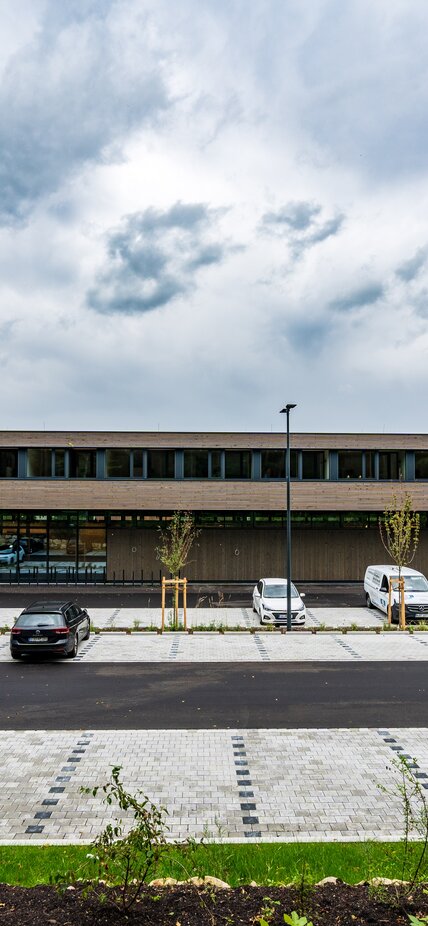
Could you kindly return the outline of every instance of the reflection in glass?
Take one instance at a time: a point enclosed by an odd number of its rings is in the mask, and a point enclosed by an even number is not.
[[[55,477],[60,478],[65,477],[65,451],[58,449],[54,451],[54,473]]]
[[[318,480],[327,478],[328,460],[328,452],[320,450],[322,451],[302,451],[302,479]]]
[[[398,480],[402,475],[404,478],[404,452],[399,452],[381,451],[379,454],[379,479],[386,480]]]
[[[203,450],[188,451],[184,450],[184,478],[208,478],[208,450]]]
[[[249,479],[251,475],[251,451],[225,450],[225,478],[234,479]]]
[[[95,478],[96,474],[96,450],[69,450],[69,474],[71,478]]]
[[[261,453],[261,474],[262,478],[273,479],[275,478],[286,479],[286,454],[285,450],[263,450]],[[297,478],[297,450],[290,450],[290,474],[291,478]]]
[[[135,449],[133,452],[133,478],[142,478],[143,474],[143,450],[139,449]]]
[[[175,453],[171,450],[147,450],[147,477],[157,479],[170,479],[174,478]]]
[[[428,479],[428,452],[424,451],[415,451],[415,478],[424,480]]]
[[[51,477],[52,473],[52,453],[51,449],[37,448],[28,448],[27,453],[27,477]]]
[[[362,478],[362,451],[338,451],[338,471],[339,479],[355,479]]]
[[[0,452],[0,478],[17,478],[17,450],[8,450],[2,449]]]
[[[106,451],[106,473],[107,477],[116,478],[126,478],[130,476],[130,472],[131,454],[130,450],[120,449],[110,449]]]

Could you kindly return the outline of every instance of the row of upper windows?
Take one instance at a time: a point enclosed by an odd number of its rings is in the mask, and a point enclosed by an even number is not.
[[[0,449],[0,478],[12,478],[129,479],[286,479],[286,455],[284,450],[204,450],[118,449],[94,450],[29,448],[25,450]],[[290,455],[290,473],[292,479],[321,480],[365,479],[369,480],[428,479],[428,451],[327,451],[291,450]]]

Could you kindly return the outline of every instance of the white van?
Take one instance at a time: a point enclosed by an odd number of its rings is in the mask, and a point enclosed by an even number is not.
[[[407,567],[401,567],[401,575],[404,579],[405,607],[406,621],[421,621],[428,620],[428,581],[422,573]],[[375,607],[386,613],[388,608],[389,586],[391,577],[398,578],[399,570],[397,566],[387,565],[376,565],[367,567],[364,579],[364,588],[367,608]],[[393,582],[391,597],[392,611],[392,622],[398,623],[399,596],[397,583]]]

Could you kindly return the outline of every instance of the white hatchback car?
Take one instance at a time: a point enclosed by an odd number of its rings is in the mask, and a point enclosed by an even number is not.
[[[265,578],[259,580],[253,591],[253,611],[259,614],[261,624],[269,623],[282,624],[287,623],[287,580],[283,578]],[[291,620],[292,626],[304,626],[306,618],[306,608],[303,602],[304,593],[300,594],[292,582],[291,584]]]
[[[17,563],[18,556],[18,552],[16,543],[9,543],[2,541],[4,542],[0,542],[0,565],[13,565]],[[25,555],[24,549],[20,546],[19,549],[19,562],[21,562]]]

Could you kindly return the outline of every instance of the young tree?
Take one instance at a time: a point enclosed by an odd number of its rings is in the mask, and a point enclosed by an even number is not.
[[[163,530],[159,527],[160,543],[156,550],[156,556],[169,571],[172,578],[176,578],[187,563],[189,554],[194,541],[201,532],[195,526],[193,515],[189,512],[175,511],[167,528]],[[176,587],[174,598],[174,625],[178,626],[178,587]]]
[[[410,565],[415,556],[419,540],[420,524],[420,515],[413,510],[413,503],[411,497],[408,493],[399,500],[395,494],[390,505],[384,510],[383,518],[379,518],[379,527],[381,540],[386,551],[398,568],[398,576],[401,581],[401,571],[403,567]],[[401,595],[401,583],[399,583],[400,593],[400,625],[402,625],[401,615],[404,614],[404,600]]]

